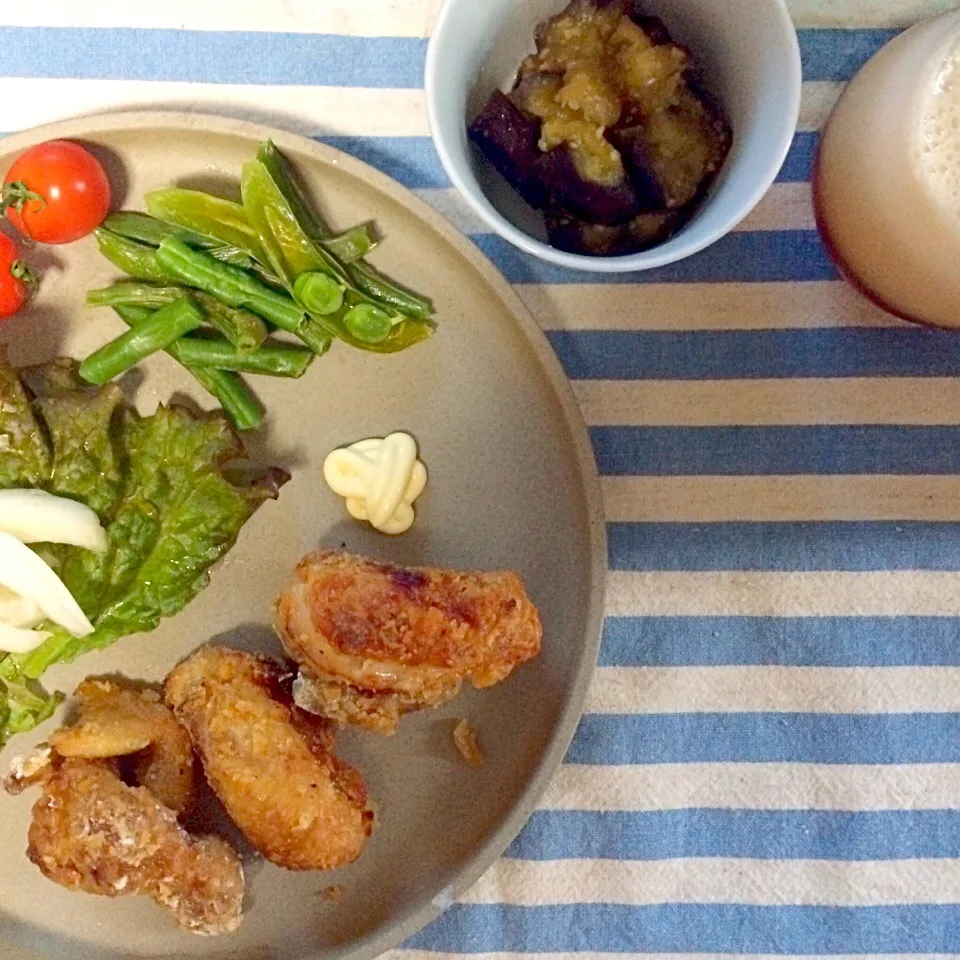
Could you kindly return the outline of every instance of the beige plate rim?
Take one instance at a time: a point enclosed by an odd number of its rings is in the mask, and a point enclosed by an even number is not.
[[[258,141],[270,138],[280,147],[313,155],[320,163],[337,166],[407,207],[465,259],[503,301],[545,372],[563,412],[566,427],[576,453],[578,472],[588,516],[590,550],[588,627],[577,672],[568,691],[566,704],[549,746],[514,807],[481,847],[464,861],[453,884],[443,895],[409,910],[407,915],[382,931],[356,941],[345,955],[352,960],[370,960],[410,937],[439,916],[454,899],[471,887],[505,850],[524,825],[565,756],[582,713],[596,663],[603,623],[607,572],[607,542],[600,481],[586,425],[568,379],[548,339],[510,285],[476,246],[409,190],[363,161],[309,138],[266,125],[215,114],[160,110],[135,110],[83,116],[34,128],[3,138],[4,152],[14,152],[48,139],[95,139],[98,133],[119,130],[162,128],[204,130]]]

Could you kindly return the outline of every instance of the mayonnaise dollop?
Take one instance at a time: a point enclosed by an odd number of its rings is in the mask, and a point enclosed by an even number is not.
[[[325,481],[335,493],[345,498],[347,510],[354,519],[368,521],[376,530],[393,535],[403,533],[411,527],[415,518],[413,503],[423,493],[427,480],[427,471],[418,458],[416,443],[410,435],[403,432],[395,432],[384,438],[370,438],[333,451],[326,458],[323,469]]]

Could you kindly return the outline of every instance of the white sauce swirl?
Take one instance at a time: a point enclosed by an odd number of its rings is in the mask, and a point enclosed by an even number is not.
[[[370,438],[333,451],[326,458],[323,469],[325,481],[335,493],[345,498],[347,511],[357,520],[368,521],[376,530],[393,535],[403,533],[411,527],[415,518],[413,503],[423,493],[427,480],[426,468],[418,459],[416,443],[410,434],[395,432],[384,438]]]

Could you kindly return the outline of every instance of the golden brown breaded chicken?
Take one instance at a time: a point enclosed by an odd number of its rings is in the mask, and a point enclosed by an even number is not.
[[[64,759],[55,762],[33,811],[27,855],[48,878],[68,888],[106,896],[145,895],[172,912],[179,925],[195,933],[213,935],[233,931],[240,925],[244,883],[240,859],[229,845],[217,838],[192,838],[178,823],[176,813],[161,803],[147,788],[127,786],[120,778],[115,760]]]
[[[189,733],[200,756],[208,781],[248,840],[270,861],[292,870],[323,870],[349,863],[359,855],[372,827],[373,814],[368,810],[365,785],[359,773],[332,754],[334,732],[328,722],[297,709],[291,698],[292,673],[273,660],[220,647],[203,647],[176,667],[165,680],[165,700]]]
[[[351,723],[385,733],[393,732],[402,713],[442,703],[457,694],[464,679],[481,689],[503,680],[517,666],[539,655],[542,633],[540,618],[519,576],[513,572],[465,573],[436,568],[403,568],[358,557],[339,551],[319,551],[305,557],[296,568],[294,580],[276,601],[276,629],[287,652],[302,666],[296,701],[306,709],[326,715],[340,723]]]
[[[189,811],[197,796],[197,775],[191,741],[157,691],[147,688],[139,689],[112,679],[87,678],[73,692],[77,702],[77,714],[75,722],[58,730],[50,737],[50,745],[60,757],[89,758],[130,757],[131,775],[136,784],[147,788],[165,805],[181,815]]]

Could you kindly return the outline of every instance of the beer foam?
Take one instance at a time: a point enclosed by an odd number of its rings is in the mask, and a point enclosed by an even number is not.
[[[948,53],[934,76],[934,82],[924,97],[919,128],[919,141],[914,152],[919,173],[938,205],[960,225],[960,41]]]

